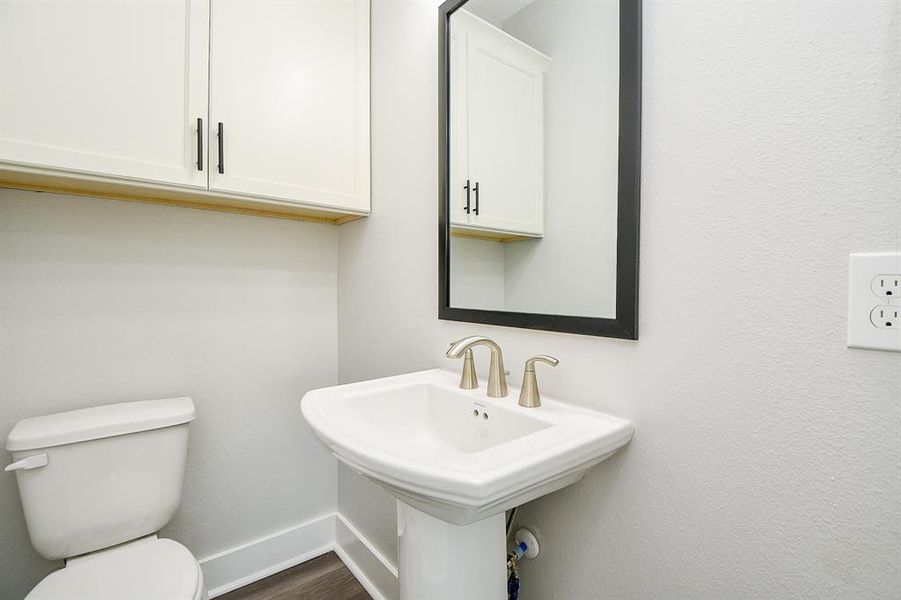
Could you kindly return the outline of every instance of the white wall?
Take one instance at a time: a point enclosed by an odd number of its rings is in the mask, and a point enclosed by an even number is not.
[[[505,291],[506,283],[505,262],[506,244],[502,242],[465,237],[452,237],[450,248],[450,305],[454,307],[488,310],[507,310],[505,303]]]
[[[605,317],[615,317],[616,284],[618,115],[618,42],[619,13],[617,2],[535,1],[501,23],[500,28],[552,58],[544,75],[544,238],[507,243],[486,242],[474,253],[474,240],[451,238],[451,306],[527,312]],[[493,289],[500,285],[505,288],[498,307]],[[489,276],[500,281],[487,282]],[[482,294],[473,292],[483,287]]]
[[[200,558],[334,510],[336,479],[334,459],[317,442],[299,414],[299,399],[306,390],[335,383],[337,375],[337,227],[193,210],[0,189],[0,439],[4,439],[16,421],[24,417],[113,402],[191,395],[198,411],[192,426],[183,500],[179,513],[162,534],[180,540]],[[0,474],[0,599],[19,599],[47,572],[62,565],[42,560],[30,547],[13,473]]]
[[[544,165],[545,238],[505,244],[506,309],[511,311],[605,317],[615,317],[616,276],[618,144],[619,18],[618,2],[537,0],[502,23],[505,31],[551,57],[544,80]]]
[[[901,89],[900,4],[891,0],[867,2],[645,2],[640,341],[632,342],[436,321],[436,223],[437,21],[436,2],[375,0],[372,13],[373,119],[373,217],[339,228],[339,376],[346,381],[456,363],[442,358],[448,340],[481,331],[501,342],[515,384],[525,357],[543,351],[561,358],[561,365],[540,374],[544,394],[634,419],[638,431],[630,447],[571,488],[525,506],[519,520],[536,528],[542,539],[542,558],[522,566],[524,600],[595,598],[894,598],[901,587],[901,432],[901,358],[896,354],[845,348],[847,253],[900,248],[899,163]],[[384,551],[394,551],[394,503],[375,487],[343,468],[339,469],[339,508]],[[487,356],[477,357],[484,376]]]
[[[415,0],[374,0],[371,11],[371,70],[372,216],[339,227],[338,310],[339,380],[347,382],[433,367],[435,363],[437,228],[436,223],[437,103],[436,50],[437,3]],[[338,508],[386,557],[396,557],[396,517],[394,504],[373,484],[338,465]],[[375,257],[385,263],[375,268]]]

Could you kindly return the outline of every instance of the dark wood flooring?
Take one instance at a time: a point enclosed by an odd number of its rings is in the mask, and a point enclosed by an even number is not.
[[[326,554],[218,597],[223,600],[372,600],[370,596],[333,551]]]

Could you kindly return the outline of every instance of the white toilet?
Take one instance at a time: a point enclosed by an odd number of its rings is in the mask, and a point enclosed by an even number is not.
[[[24,419],[11,432],[5,445],[16,461],[5,469],[15,471],[30,538],[35,549],[47,559],[66,559],[65,567],[46,576],[28,595],[26,600],[88,599],[93,600],[206,600],[207,594],[199,564],[189,550],[173,540],[158,538],[156,534],[172,518],[180,502],[190,420],[195,418],[194,402],[186,397],[109,405]]]

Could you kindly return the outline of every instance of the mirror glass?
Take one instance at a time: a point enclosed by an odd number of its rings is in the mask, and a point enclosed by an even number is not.
[[[468,0],[453,10],[448,19],[447,216],[449,223],[448,292],[450,308],[616,319],[617,300],[617,260],[620,93],[620,2],[616,0]]]

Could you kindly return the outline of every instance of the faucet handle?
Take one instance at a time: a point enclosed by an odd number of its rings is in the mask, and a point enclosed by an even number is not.
[[[460,342],[464,341],[468,338],[464,338],[464,340],[454,341],[450,343],[446,355],[449,358],[458,358],[463,357],[463,368],[459,388],[466,390],[477,389],[479,386],[478,380],[474,364],[474,356],[471,346],[465,345],[460,346]]]
[[[535,408],[541,406],[539,390],[537,380],[535,373],[535,362],[543,362],[555,367],[559,364],[559,360],[554,357],[547,355],[537,355],[526,360],[519,400],[519,406],[530,408]]]
[[[479,387],[477,376],[474,364],[474,358],[472,348],[467,348],[464,353],[464,361],[460,384],[459,387],[466,390],[475,389]]]
[[[552,366],[555,367],[559,364],[559,360],[554,357],[547,355],[536,355],[526,360],[525,369],[534,371],[534,362],[543,362]]]

